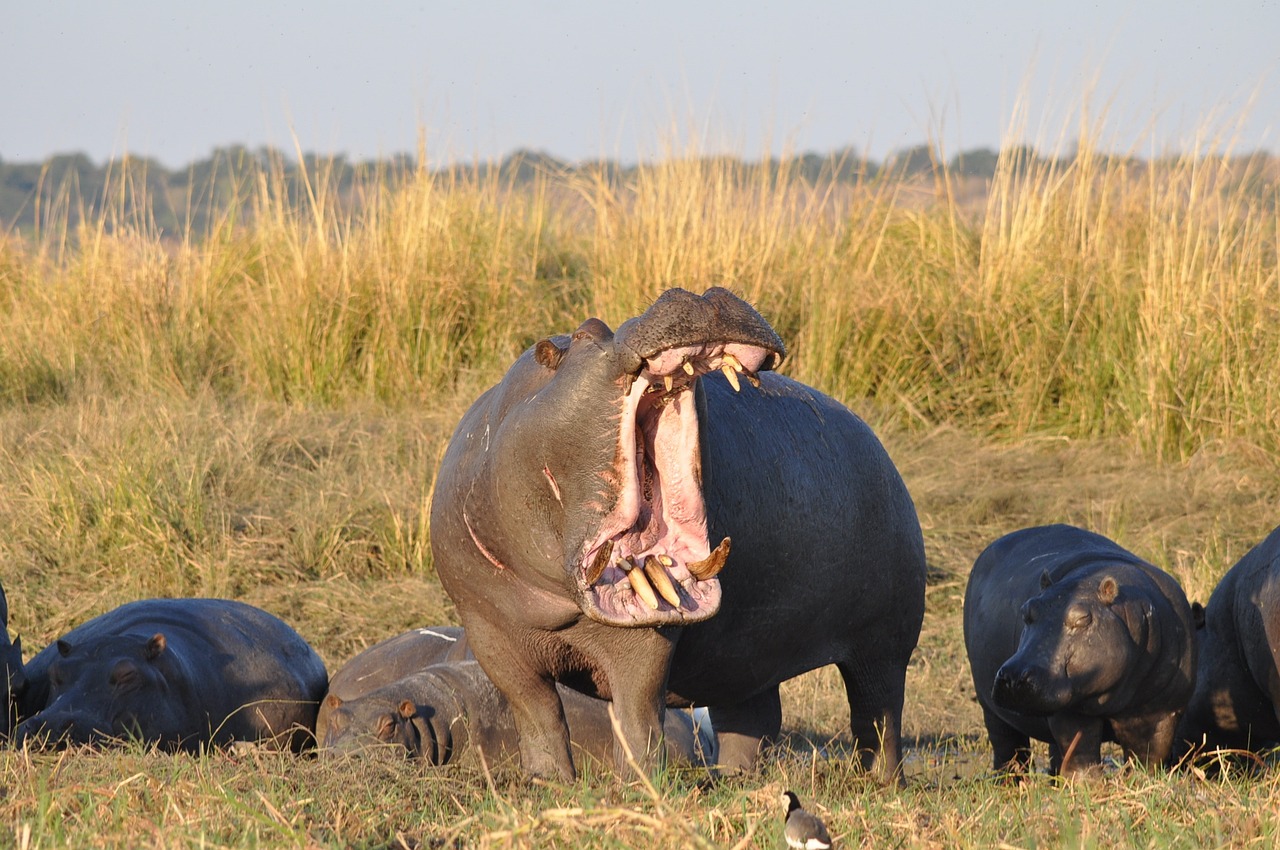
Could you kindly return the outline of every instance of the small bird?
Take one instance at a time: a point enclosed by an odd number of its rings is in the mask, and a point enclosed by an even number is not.
[[[785,809],[785,820],[784,835],[788,846],[797,850],[826,850],[832,846],[831,838],[825,825],[821,819],[803,809],[796,794],[791,791],[785,791],[779,798]]]

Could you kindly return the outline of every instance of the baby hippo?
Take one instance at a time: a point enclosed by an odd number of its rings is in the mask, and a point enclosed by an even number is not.
[[[1149,766],[1168,762],[1176,727],[1192,693],[1196,656],[1192,611],[1176,579],[1102,536],[1064,524],[1018,530],[995,541],[975,560],[964,600],[964,639],[997,770],[1025,771],[1030,763],[1030,738],[1049,742],[1051,773],[1071,773],[1099,765],[1102,742],[1117,741],[1127,756]]]
[[[1204,627],[1199,632],[1199,665],[1195,690],[1179,731],[1178,756],[1191,747],[1263,751],[1280,745],[1280,575],[1280,531],[1279,527],[1235,564],[1218,583],[1204,611]]]
[[[129,603],[82,624],[36,655],[26,666],[27,691],[23,701],[34,713],[18,726],[17,738],[56,745],[133,738],[169,749],[195,751],[208,744],[224,745],[234,741],[262,742],[297,750],[311,741],[318,707],[328,682],[324,665],[317,654],[291,627],[267,612],[239,602],[220,599],[150,599]]]
[[[326,697],[326,722],[319,730],[321,753],[367,753],[388,745],[434,766],[456,763],[468,753],[481,755],[490,765],[518,758],[519,738],[510,704],[474,660],[437,664],[346,701],[332,694]],[[558,685],[569,729],[572,747],[605,764],[612,764],[615,740],[606,702]],[[707,722],[696,726],[690,713],[670,708],[665,714],[664,733],[668,763],[678,765],[705,765],[714,763],[714,737]]]

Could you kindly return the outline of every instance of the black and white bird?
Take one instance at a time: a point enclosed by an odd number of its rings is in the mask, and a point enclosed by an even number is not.
[[[832,846],[831,838],[823,821],[815,815],[803,809],[796,794],[788,790],[781,794],[780,799],[786,813],[785,818],[784,835],[788,846],[797,850],[826,850]]]

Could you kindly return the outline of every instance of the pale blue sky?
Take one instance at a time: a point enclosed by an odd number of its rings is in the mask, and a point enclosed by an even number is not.
[[[1020,92],[1027,91],[1023,137],[1046,148],[1074,135],[1082,99],[1090,90],[1096,112],[1110,104],[1103,135],[1109,147],[1151,152],[1185,148],[1199,130],[1224,131],[1241,124],[1238,148],[1280,150],[1280,0],[1136,0],[1053,2],[990,0],[944,3],[793,0],[766,3],[651,0],[644,2],[274,2],[227,0],[214,3],[0,0],[0,159],[29,162],[55,152],[84,151],[98,161],[126,151],[178,167],[232,142],[292,149],[294,133],[304,150],[364,158],[414,149],[421,129],[435,161],[498,157],[520,146],[571,159],[606,156],[629,161],[687,147],[693,131],[707,148],[756,157],[766,150],[825,151],[851,146],[877,157],[937,136],[949,151],[996,145],[1006,138]]]

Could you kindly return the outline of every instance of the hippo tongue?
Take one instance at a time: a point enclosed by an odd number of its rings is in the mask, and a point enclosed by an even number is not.
[[[719,571],[726,565],[731,543],[727,537],[712,550],[707,537],[705,508],[701,492],[699,433],[693,385],[702,375],[719,370],[740,391],[739,375],[758,385],[755,373],[771,354],[761,347],[735,342],[715,342],[663,350],[646,359],[623,401],[618,449],[613,478],[619,483],[618,500],[582,553],[578,584],[583,610],[593,618],[612,625],[635,626],[694,623],[714,615],[720,604]]]

